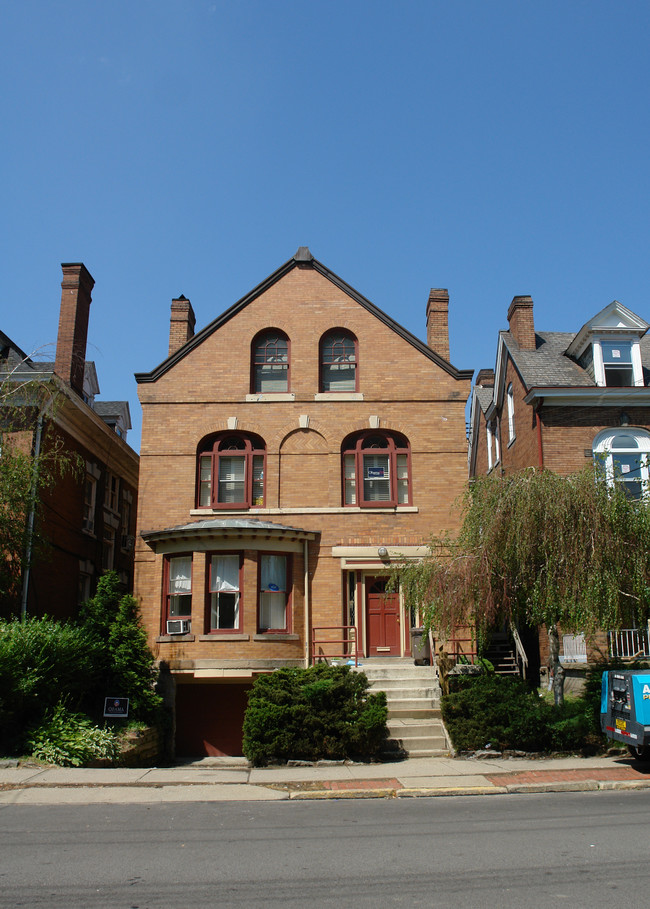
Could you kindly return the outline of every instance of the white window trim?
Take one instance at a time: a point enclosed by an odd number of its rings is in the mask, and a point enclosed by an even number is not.
[[[641,462],[641,481],[643,488],[643,495],[647,496],[650,483],[650,473],[648,465],[650,458],[650,432],[625,426],[617,428],[604,430],[595,437],[592,447],[593,455],[595,463],[599,458],[604,461],[606,482],[610,486],[614,485],[615,479],[613,463],[612,444],[615,437],[622,434],[634,436],[639,443],[638,448],[626,450],[631,453],[646,455],[645,463]],[[625,453],[625,449],[616,450]]]
[[[592,345],[594,369],[594,380],[598,386],[607,387],[604,363],[601,342],[614,342],[619,341],[623,344],[630,344],[634,387],[644,387],[642,361],[639,340],[636,335],[610,335],[603,333],[592,336]]]
[[[514,395],[512,381],[508,386],[506,395],[507,399],[508,433],[509,431],[509,444],[515,440],[515,426],[514,403]]]

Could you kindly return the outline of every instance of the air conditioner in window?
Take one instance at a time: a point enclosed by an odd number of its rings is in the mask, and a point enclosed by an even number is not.
[[[168,635],[182,634],[186,634],[190,632],[191,620],[185,619],[175,619],[173,620],[167,620],[166,627]]]

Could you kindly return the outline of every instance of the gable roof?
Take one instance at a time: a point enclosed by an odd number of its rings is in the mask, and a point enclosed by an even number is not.
[[[295,268],[311,268],[328,280],[415,348],[426,357],[456,379],[471,379],[474,370],[459,370],[389,316],[320,262],[314,258],[308,247],[300,247],[294,256],[190,339],[181,347],[151,371],[136,373],[135,378],[138,383],[154,382],[222,326],[291,271]]]

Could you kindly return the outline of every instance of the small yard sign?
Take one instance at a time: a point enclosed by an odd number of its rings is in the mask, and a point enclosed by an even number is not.
[[[129,698],[114,698],[109,697],[105,698],[104,717],[121,718],[128,718]]]

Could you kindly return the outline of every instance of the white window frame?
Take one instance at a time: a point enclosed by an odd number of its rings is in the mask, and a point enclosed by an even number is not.
[[[642,497],[647,496],[650,485],[650,434],[645,430],[625,426],[617,428],[604,430],[596,436],[592,446],[594,461],[598,466],[604,467],[606,481],[610,487],[617,481],[614,460],[616,454],[623,454],[637,455],[641,457],[640,472],[640,479],[642,486]],[[633,436],[637,442],[637,448],[613,448],[614,440],[620,436]]]
[[[607,386],[606,375],[606,370],[603,353],[602,343],[613,343],[620,342],[621,346],[630,344],[632,372],[633,370],[633,386],[644,386],[643,375],[643,370],[640,347],[638,337],[630,335],[608,335],[602,334],[593,336],[592,343],[594,370],[594,379],[597,385],[603,387],[617,387],[615,386]]]
[[[514,402],[513,384],[511,382],[508,386],[506,394],[508,424],[509,440],[509,444],[513,442],[515,438],[515,425]]]

